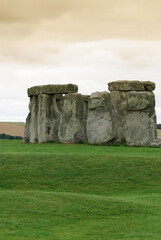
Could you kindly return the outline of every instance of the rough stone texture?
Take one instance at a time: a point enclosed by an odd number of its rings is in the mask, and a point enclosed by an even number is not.
[[[115,124],[115,120],[113,115],[113,111],[111,105],[111,103],[110,94],[106,92],[95,92],[90,96],[89,101],[89,109],[87,123],[87,136],[88,142],[92,144],[107,145],[116,140],[117,136],[117,125]]]
[[[133,112],[128,112],[127,114],[125,126],[125,130],[126,130],[125,134],[126,144],[129,146],[146,146],[150,144],[149,131],[148,132],[149,126],[149,115],[147,112],[135,111],[131,111]]]
[[[38,97],[38,142],[43,142],[54,141],[58,141],[58,133],[60,109],[58,108],[57,99],[57,95],[53,95],[41,94]]]
[[[84,121],[83,119],[84,129],[84,141],[87,141],[87,125],[88,111],[88,107],[89,99],[90,95],[82,95],[83,101],[83,115]]]
[[[35,86],[28,89],[28,95],[29,97],[34,96],[36,96],[42,94],[61,94],[74,93],[78,92],[78,86],[73,84],[68,84],[60,85],[62,84],[58,84],[56,85],[49,85]]]
[[[27,117],[24,138],[24,142],[38,142],[59,141],[63,143],[77,143],[87,141],[92,144],[107,145],[116,140],[125,143],[129,146],[160,146],[160,142],[157,139],[156,119],[155,108],[155,97],[152,91],[155,89],[155,84],[151,82],[147,81],[142,82],[138,81],[118,81],[109,83],[110,93],[104,92],[96,92],[87,97],[77,93],[78,87],[72,84],[62,85],[53,85],[39,86],[28,89],[28,95],[30,96],[29,113]]]
[[[86,105],[87,97],[85,97],[80,94],[68,94],[63,97],[62,111],[60,117],[60,123],[59,128],[58,135],[60,142],[65,143],[79,143],[85,141],[86,141],[87,137],[86,136],[86,125],[87,109]]]
[[[154,142],[153,142],[149,145],[152,147],[161,147],[161,139],[155,139]]]
[[[132,91],[127,93],[127,105],[126,107],[128,111],[147,111],[151,114],[150,115],[153,113],[155,105],[155,98],[153,93],[148,91],[140,92],[139,92]]]
[[[149,91],[153,91],[155,88],[155,83],[148,81],[135,81],[119,80],[121,81],[116,81],[108,83],[109,92],[110,91],[147,91],[145,90]]]
[[[51,141],[58,141],[58,136],[59,118],[61,107],[61,103],[62,96],[57,94],[53,95],[41,94],[38,96],[32,96],[30,99],[29,109],[30,111],[26,120],[25,132],[24,137],[24,143],[30,142],[32,143],[39,142],[39,143]]]
[[[24,135],[23,142],[25,143],[29,143],[30,141],[30,125],[31,113],[29,113],[26,119],[26,122],[24,131]]]
[[[111,99],[111,103],[114,109],[117,120],[118,134],[118,141],[121,142],[125,143],[126,142],[125,137],[125,123],[127,112],[126,107],[125,107],[127,103],[127,96],[126,92],[113,91],[110,93]]]
[[[37,119],[38,109],[38,98],[36,96],[32,96],[30,99],[29,107],[29,111],[30,111],[26,120],[25,132],[24,133],[24,141],[25,143],[29,142],[33,143],[38,141],[38,128],[37,124],[38,118]]]
[[[157,140],[157,123],[155,110],[154,109],[153,113],[149,118],[149,133],[150,143],[152,143],[156,138]]]
[[[156,128],[155,102],[154,94],[150,91],[124,91],[113,91],[110,93],[111,97],[111,101],[113,106],[115,110],[115,113],[117,117],[118,127],[118,140],[125,143],[130,146],[143,146],[148,145],[153,142],[157,135]],[[142,123],[145,122],[145,125]]]

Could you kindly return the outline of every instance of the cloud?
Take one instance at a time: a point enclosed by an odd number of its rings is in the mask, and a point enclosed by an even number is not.
[[[31,52],[42,59],[36,59],[35,62],[23,61],[24,53],[20,56],[19,61],[7,61],[0,65],[0,77],[1,81],[0,96],[1,105],[0,106],[0,120],[6,120],[8,115],[10,119],[13,112],[13,121],[19,118],[19,120],[24,121],[28,112],[28,105],[27,88],[35,85],[52,84],[58,84],[73,83],[79,85],[79,92],[83,94],[90,94],[96,91],[108,91],[107,83],[111,81],[124,79],[125,80],[150,80],[156,82],[156,97],[158,121],[161,122],[160,105],[160,96],[161,86],[160,82],[161,70],[161,55],[158,49],[161,48],[161,42],[153,43],[145,41],[117,40],[113,39],[109,40],[88,42],[66,43],[56,43],[55,48],[51,41],[41,49],[41,45],[35,46],[36,50],[33,47]],[[143,60],[139,61],[135,60],[140,58]],[[23,47],[23,43],[19,48]],[[142,66],[142,61],[145,62]],[[153,64],[149,64],[151,61]]]
[[[127,63],[129,67],[138,68],[145,68],[145,69],[156,65],[160,65],[161,61],[161,41],[147,41],[129,40],[127,41],[123,40],[125,41],[121,41],[120,40],[121,44],[115,44],[115,46],[113,49],[116,53],[123,61]]]
[[[45,19],[55,18],[59,16],[65,11],[70,8],[71,2],[75,3],[73,2],[75,1],[70,1],[44,0],[22,0],[24,1],[18,0],[1,0],[0,19],[1,22],[11,23],[16,22],[36,22],[41,21]]]
[[[96,91],[102,91],[107,90],[107,82],[119,79],[130,79],[151,80],[156,82],[157,86],[156,95],[158,112],[160,109],[160,100],[159,95],[161,90],[160,86],[161,72],[161,13],[160,15],[161,4],[161,0],[134,0],[136,1],[122,0],[59,0],[0,0],[0,80],[1,78],[0,99],[1,103],[6,101],[5,108],[0,105],[0,112],[7,117],[10,116],[11,106],[10,102],[12,102],[12,114],[15,110],[16,116],[26,119],[28,100],[26,93],[26,89],[34,85],[54,83],[74,83],[79,85],[80,92],[86,94]],[[17,109],[20,109],[19,114]]]
[[[134,60],[136,65],[141,66],[148,64],[144,56],[140,57],[140,52],[146,51],[146,47],[151,55],[153,54],[154,45],[150,53],[150,42],[143,46],[145,41],[154,42],[157,46],[161,39],[161,16],[160,12],[161,4],[160,0],[147,0],[146,2],[141,0],[132,1],[126,0],[117,0],[113,1],[109,0],[61,0],[13,0],[0,0],[0,61],[10,61],[34,63],[44,62],[44,59],[54,59],[53,63],[57,64],[59,51],[61,51],[62,46],[70,43],[85,42],[93,42],[107,40],[119,39],[119,43],[120,39],[142,40],[143,43],[140,49],[131,42],[126,49],[120,50],[120,56],[124,59],[129,57],[129,64],[134,65]],[[137,56],[136,48],[137,49],[139,58]],[[110,48],[113,48],[112,43]]]
[[[39,32],[40,40],[46,33],[48,38],[49,37],[58,41],[80,41],[101,40],[107,38],[121,38],[150,39],[161,39],[161,34],[160,30],[161,24],[161,13],[160,15],[161,4],[160,0],[153,0],[155,1],[147,0],[146,2],[141,0],[132,1],[126,0],[117,0],[113,1],[109,0],[58,0],[13,0],[0,0],[0,25],[1,35],[6,32],[6,35],[21,35],[37,33]]]

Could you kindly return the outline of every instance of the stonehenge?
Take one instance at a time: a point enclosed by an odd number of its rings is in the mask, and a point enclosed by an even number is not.
[[[155,83],[148,81],[130,81],[124,80],[111,82],[108,85],[109,92],[95,92],[90,95],[83,95],[78,92],[78,86],[73,84],[64,84],[35,86],[28,89],[28,97],[30,98],[29,109],[29,113],[26,120],[24,139],[24,143],[40,143],[52,141],[52,142],[69,143],[80,143],[87,142],[91,144],[102,145],[110,145],[116,142],[124,143],[128,146],[153,146],[158,145],[156,124],[155,103],[155,97],[153,92],[155,89]]]

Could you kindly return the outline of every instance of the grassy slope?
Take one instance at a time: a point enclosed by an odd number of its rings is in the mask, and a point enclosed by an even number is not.
[[[1,201],[0,208],[0,239],[6,240],[31,239],[29,240],[42,239],[67,240],[124,239],[161,239],[161,232],[160,228],[161,220],[161,149],[157,148],[100,147],[99,146],[79,145],[39,144],[23,144],[19,141],[0,141],[0,197]]]

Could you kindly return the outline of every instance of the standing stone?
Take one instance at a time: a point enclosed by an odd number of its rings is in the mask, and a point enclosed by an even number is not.
[[[87,123],[87,138],[89,143],[94,144],[103,145],[107,145],[116,140],[117,136],[117,125],[113,114],[113,110],[111,104],[110,94],[106,92],[96,92],[92,94],[91,95],[89,99],[89,109]]]
[[[31,113],[29,113],[26,119],[26,122],[24,131],[24,135],[23,142],[25,143],[29,143],[30,141],[30,125]]]
[[[129,146],[160,146],[161,144],[157,139],[156,119],[155,108],[155,97],[152,91],[155,89],[155,83],[148,81],[129,81],[117,81],[109,83],[109,87],[110,93],[104,92],[95,92],[89,97],[77,93],[78,87],[72,84],[36,86],[28,89],[28,96],[30,97],[29,112],[26,121],[24,140],[25,143],[30,142],[38,142],[59,141],[63,143],[77,143],[87,141],[92,144],[108,145],[116,140],[125,143]]]
[[[149,130],[150,144],[154,142],[157,138],[157,123],[155,111],[153,113],[149,118]]]
[[[29,111],[30,111],[26,120],[26,123],[24,137],[24,143],[30,142],[33,143],[38,141],[38,123],[37,125],[38,119],[38,97],[36,96],[32,96],[30,99],[29,107]]]
[[[150,143],[150,138],[148,128],[149,130],[149,116],[148,112],[134,111],[134,112],[132,111],[127,113],[126,120],[125,134],[126,144],[129,146],[148,146]]]
[[[57,101],[57,96],[56,94],[54,95],[40,94],[38,97],[38,141],[39,143],[51,141],[58,141],[58,133],[60,109],[58,108]]]
[[[155,84],[148,81],[144,82],[136,81],[118,81],[110,83],[109,82],[109,86],[112,104],[115,110],[115,113],[117,117],[118,125],[118,130],[119,136],[118,140],[130,146],[144,146],[149,145],[153,142],[156,137],[156,126],[155,103],[155,98],[153,92],[151,91],[155,89]]]
[[[111,103],[114,109],[115,115],[117,120],[118,134],[118,141],[124,143],[126,142],[125,135],[125,123],[127,112],[125,105],[126,107],[126,92],[112,91],[110,94],[111,99]]]
[[[154,140],[157,136],[156,135],[156,124],[155,105],[155,98],[153,92],[149,91],[140,92],[136,92],[132,91],[127,94],[127,117],[126,122],[128,125],[129,116],[132,115],[131,122],[134,129],[136,126],[136,132],[133,136],[132,134],[131,137],[130,142],[126,137],[127,143],[128,145],[139,146],[143,146],[150,145]],[[130,131],[130,132],[126,130],[126,136],[130,135],[131,130],[132,132],[132,127]],[[135,134],[139,135],[138,136],[138,141],[136,141]],[[127,126],[125,123],[125,129]],[[142,135],[139,134],[142,132]]]
[[[84,133],[84,141],[87,141],[87,125],[88,111],[88,107],[89,97],[91,96],[87,95],[82,95],[83,101],[82,105],[83,103],[83,117],[82,121],[83,119]]]
[[[77,92],[78,90],[78,86],[73,84],[68,84],[60,85],[62,84],[58,84],[56,85],[55,85],[36,86],[28,89],[28,95],[30,98],[29,111],[30,111],[26,120],[26,123],[24,137],[24,143],[31,142],[31,143],[38,142],[59,141],[58,136],[58,131],[60,119],[60,113],[62,106],[62,94],[73,93]]]
[[[65,95],[63,99],[62,110],[60,116],[60,121],[58,135],[60,142],[65,143],[78,143],[82,142],[86,140],[86,128],[85,124],[87,115],[86,111],[86,107],[85,100],[87,101],[87,97],[82,96],[81,94],[75,94],[69,94]]]

